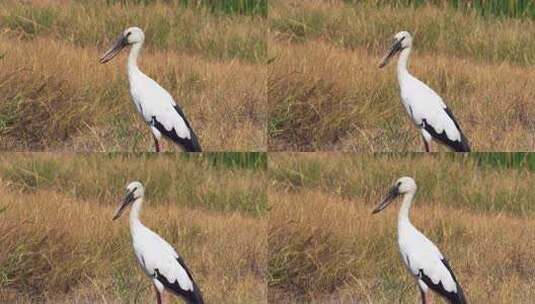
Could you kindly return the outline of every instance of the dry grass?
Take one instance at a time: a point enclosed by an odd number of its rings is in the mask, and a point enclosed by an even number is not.
[[[137,25],[146,30],[146,41],[140,64],[142,70],[166,88],[185,111],[205,150],[262,151],[266,146],[266,83],[265,68],[262,64],[265,54],[264,19],[244,16],[219,16],[200,9],[188,9],[176,4],[155,3],[147,5],[88,3],[69,2],[62,6],[21,4],[10,1],[0,6],[0,92],[4,99],[0,108],[0,150],[93,151],[152,151],[152,140],[149,130],[136,112],[129,97],[124,54],[106,66],[98,64],[98,58],[105,50],[113,37],[128,26]]]
[[[402,8],[378,7],[364,3],[351,6],[340,1],[310,1],[275,2],[271,11],[271,33],[269,38],[269,55],[273,60],[268,69],[269,144],[270,150],[314,151],[318,150],[371,151],[421,151],[421,139],[400,104],[394,63],[380,71],[377,65],[393,34],[404,29],[415,33],[415,44],[410,67],[411,72],[438,92],[454,112],[476,151],[520,151],[531,150],[535,147],[533,102],[534,96],[529,84],[534,75],[530,67],[535,60],[528,48],[533,44],[528,34],[535,31],[532,21],[508,19],[484,19],[450,10],[429,6],[417,8]],[[501,28],[499,35],[492,29]]]
[[[126,216],[113,223],[111,217],[124,191],[124,186],[111,184],[104,190],[97,180],[93,187],[102,190],[91,195],[76,193],[76,187],[60,187],[59,178],[52,183],[38,183],[31,187],[23,187],[7,174],[0,178],[0,191],[3,195],[0,211],[0,301],[14,303],[46,302],[51,303],[120,303],[153,302],[153,292],[149,281],[140,270],[133,255]],[[167,199],[157,184],[147,187],[147,198],[142,216],[143,222],[175,246],[190,267],[204,294],[207,303],[265,303],[266,237],[267,222],[261,216],[253,216],[246,210],[238,208],[224,211],[204,206],[201,202],[190,205]],[[96,159],[100,166],[92,167],[89,160],[83,168],[84,157],[64,155],[65,168],[70,167],[73,172],[84,170],[95,178],[97,169],[101,176],[112,175],[118,170],[131,171],[133,162],[137,162],[138,176],[151,175],[150,167],[161,167],[166,162],[168,167],[177,162],[193,180],[201,180],[210,185],[212,179],[220,179],[224,172],[232,176],[235,170],[241,171],[244,177],[234,183],[226,182],[226,187],[247,193],[240,185],[246,177],[253,178],[246,169],[202,168],[203,173],[194,173],[194,164],[200,165],[199,161],[161,158],[144,159],[139,156],[117,157],[97,156],[85,157]],[[225,192],[211,191],[201,183],[197,186],[207,195],[226,204]],[[32,155],[36,163],[52,159],[62,159],[57,155]],[[176,183],[170,187],[202,194],[188,184]],[[23,162],[24,156],[11,155],[11,160],[16,159],[12,166]],[[91,186],[81,179],[79,188],[82,192]],[[0,171],[6,173],[7,161],[4,157]],[[256,175],[257,182],[263,184],[261,175]],[[121,178],[124,185],[133,178]],[[71,178],[75,181],[79,178],[74,172]]]
[[[449,259],[470,301],[476,303],[530,303],[535,295],[535,243],[533,239],[535,211],[531,207],[533,199],[515,201],[515,187],[523,189],[525,185],[515,186],[519,182],[528,179],[533,184],[534,173],[519,169],[511,170],[482,169],[469,165],[470,161],[443,157],[427,157],[371,156],[367,155],[353,156],[340,154],[292,155],[278,155],[270,157],[271,185],[269,196],[271,207],[269,226],[269,300],[278,303],[415,303],[418,292],[414,280],[409,276],[400,259],[396,241],[396,221],[399,204],[395,204],[382,213],[372,216],[371,212],[393,180],[403,174],[416,176],[419,189],[411,214],[412,222],[434,242]],[[499,196],[493,198],[493,193],[511,197],[510,204],[499,204]],[[474,192],[481,193],[482,201],[473,201]],[[293,171],[293,178],[280,178]],[[469,179],[475,182],[462,187]],[[360,190],[350,191],[350,186]],[[322,180],[317,184],[312,181]]]

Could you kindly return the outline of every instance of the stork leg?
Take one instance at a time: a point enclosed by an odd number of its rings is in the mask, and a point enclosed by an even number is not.
[[[425,295],[426,299],[426,304],[432,304],[433,301],[432,300],[431,293],[430,292]]]
[[[422,302],[422,304],[427,304],[426,297],[426,295],[424,291],[420,289],[420,293]]]
[[[421,300],[423,301],[420,303],[425,304],[429,304],[427,300],[427,296],[425,292],[420,288],[419,291],[420,289]]]
[[[157,304],[163,304],[162,297],[162,296],[156,287],[155,285],[154,288],[156,295]]]
[[[154,136],[153,136],[155,147],[155,152],[160,152],[160,145],[157,138]]]
[[[425,148],[425,152],[431,152],[430,145],[425,139],[426,138],[423,138],[424,148]]]
[[[172,300],[173,299],[169,300],[170,296],[170,294],[166,292],[165,288],[162,292],[162,304],[172,303],[174,301]]]
[[[419,288],[422,301],[422,304],[432,304],[431,292],[426,293],[425,291],[420,288]]]

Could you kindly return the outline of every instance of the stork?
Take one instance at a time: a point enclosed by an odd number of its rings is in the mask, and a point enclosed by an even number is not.
[[[165,300],[165,290],[183,299],[189,304],[204,304],[201,292],[184,262],[171,245],[154,232],[149,229],[140,222],[139,216],[144,196],[144,187],[140,182],[136,181],[128,185],[125,197],[116,211],[113,220],[118,219],[125,209],[130,205],[132,205],[129,222],[133,245],[135,255],[144,273],[152,280],[156,294],[157,303],[162,304]]]
[[[463,133],[451,110],[445,104],[440,96],[425,84],[410,74],[407,69],[408,61],[412,45],[412,37],[410,33],[406,31],[402,31],[395,35],[392,45],[383,59],[379,64],[379,68],[383,68],[395,54],[400,53],[397,68],[397,74],[401,95],[401,100],[405,109],[414,123],[419,129],[422,135],[425,151],[430,153],[431,149],[430,145],[433,139],[456,152],[470,152],[470,147],[467,139]]]
[[[400,177],[390,189],[387,194],[377,207],[373,210],[373,214],[377,213],[384,209],[399,195],[403,195],[403,199],[398,218],[398,243],[402,259],[408,270],[414,277],[417,281],[419,288],[423,304],[430,304],[431,300],[429,292],[429,289],[435,292],[452,304],[467,304],[463,291],[456,278],[451,267],[446,259],[435,245],[411,224],[409,217],[409,212],[417,187],[415,181],[410,177]]]
[[[107,63],[117,55],[121,50],[127,46],[131,46],[127,64],[127,70],[131,97],[137,110],[150,127],[154,140],[156,153],[160,151],[160,140],[163,135],[188,152],[201,152],[202,150],[196,135],[182,110],[175,102],[170,94],[155,81],[140,71],[137,63],[137,59],[144,41],[144,33],[139,27],[130,27],[123,32],[119,36],[112,44],[110,48],[100,59],[101,64]]]

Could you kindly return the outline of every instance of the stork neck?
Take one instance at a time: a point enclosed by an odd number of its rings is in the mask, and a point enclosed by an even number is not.
[[[137,60],[143,43],[141,42],[137,42],[139,43],[134,43],[131,48],[128,58],[127,69],[128,67],[128,74],[129,74],[137,70],[138,70]]]
[[[410,47],[409,47],[402,50],[399,56],[397,67],[398,76],[398,80],[401,82],[402,77],[406,76],[408,73],[408,62],[411,49]]]
[[[129,217],[130,223],[130,227],[133,228],[136,224],[140,223],[139,217],[141,210],[143,200],[142,198],[138,198],[133,204],[132,208],[131,209]]]
[[[409,192],[404,195],[401,207],[399,212],[398,219],[398,223],[410,223],[409,214],[412,203],[415,193],[416,192]]]

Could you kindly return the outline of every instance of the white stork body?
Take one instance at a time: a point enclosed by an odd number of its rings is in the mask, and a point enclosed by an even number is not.
[[[417,281],[421,294],[423,304],[429,304],[431,301],[428,291],[432,290],[453,304],[463,304],[467,303],[463,291],[458,282],[449,264],[440,251],[434,244],[412,225],[409,218],[409,212],[416,190],[416,185],[413,179],[409,177],[401,177],[390,190],[387,196],[374,211],[374,214],[382,210],[400,194],[404,195],[402,204],[398,218],[398,243],[402,259],[408,270]]]
[[[163,135],[182,147],[185,151],[192,152],[199,152],[202,150],[197,138],[183,112],[175,102],[171,95],[155,81],[143,73],[142,73],[137,64],[137,60],[144,41],[144,35],[141,29],[134,27],[126,30],[119,38],[108,52],[102,57],[101,62],[104,63],[110,60],[123,48],[127,45],[132,45],[128,58],[127,66],[127,70],[131,96],[136,108],[150,128],[155,141],[156,152],[160,151],[159,142]]]
[[[396,34],[394,44],[380,66],[382,68],[395,53],[400,52],[397,67],[397,76],[400,89],[402,104],[413,122],[421,132],[423,138],[426,151],[430,151],[430,144],[433,139],[457,152],[470,152],[469,144],[460,127],[452,113],[439,95],[425,84],[410,74],[407,67],[412,44],[412,36],[407,32],[401,32]]]
[[[127,194],[125,199],[117,211],[113,219],[117,219],[127,205],[132,204],[132,208],[130,212],[129,221],[134,251],[139,264],[144,272],[152,281],[157,293],[157,302],[162,303],[164,299],[163,295],[166,290],[182,298],[188,303],[203,303],[202,295],[185,263],[176,252],[173,247],[158,235],[141,223],[139,216],[143,200],[144,189],[141,183],[137,182],[133,182],[127,186]]]

